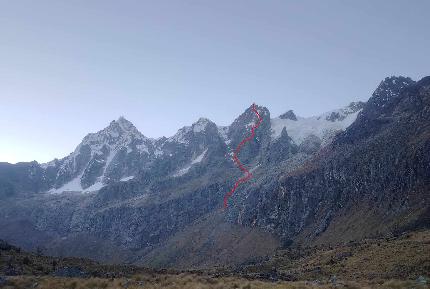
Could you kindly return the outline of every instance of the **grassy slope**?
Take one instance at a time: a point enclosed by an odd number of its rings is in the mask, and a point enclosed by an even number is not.
[[[421,275],[428,276],[430,271],[430,230],[411,233],[406,233],[401,236],[382,239],[370,239],[359,242],[350,242],[342,245],[332,246],[322,246],[302,248],[293,248],[285,250],[280,250],[269,261],[256,265],[245,266],[241,271],[244,276],[250,276],[264,272],[271,272],[275,268],[275,273],[281,277],[302,280],[322,279],[335,275],[339,278],[349,280],[375,280],[398,279],[415,279]]]
[[[201,218],[183,231],[176,234],[164,244],[152,251],[142,260],[142,264],[154,267],[195,268],[210,268],[227,264],[236,265],[249,260],[250,252],[254,259],[262,258],[271,255],[279,245],[279,241],[273,236],[256,228],[245,227],[237,225],[224,221],[223,216],[224,212],[220,211],[216,211]]]

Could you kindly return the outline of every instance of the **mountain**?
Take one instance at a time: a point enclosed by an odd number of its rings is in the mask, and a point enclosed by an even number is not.
[[[281,237],[285,241],[293,239],[297,242],[310,242],[321,243],[347,241],[429,226],[429,203],[430,159],[428,154],[430,146],[430,116],[429,112],[430,96],[429,92],[430,78],[425,78],[416,83],[408,79],[391,77],[386,79],[381,83],[352,124],[344,131],[338,134],[332,142],[299,167],[288,171],[284,170],[277,179],[270,178],[247,190],[240,191],[241,201],[234,210],[229,211],[231,220],[246,226],[258,226]]]
[[[112,121],[108,127],[96,133],[88,134],[70,155],[60,160],[55,160],[41,166],[55,175],[53,182],[53,188],[48,192],[53,193],[61,193],[65,191],[94,191],[110,183],[127,180],[133,178],[140,168],[148,165],[153,157],[155,149],[153,141],[142,135],[132,124],[121,116],[117,121]]]
[[[343,108],[312,117],[299,117],[292,110],[272,119],[268,108],[255,106],[263,120],[256,132],[255,139],[244,146],[238,158],[252,171],[253,179],[241,185],[229,201],[228,210],[222,209],[223,197],[242,174],[231,159],[233,150],[250,132],[250,128],[257,120],[250,106],[228,126],[222,127],[202,117],[191,125],[181,128],[174,136],[155,139],[147,138],[123,117],[113,121],[103,130],[87,135],[70,156],[44,164],[36,163],[0,164],[0,237],[29,251],[41,247],[50,255],[87,257],[106,262],[123,262],[161,267],[198,268],[239,264],[259,260],[275,252],[278,248],[291,245],[328,244],[358,240],[428,227],[429,222],[430,138],[430,77],[416,82],[404,77],[392,77],[384,79],[367,102],[354,102]]]
[[[66,192],[94,192],[109,184],[131,180],[140,173],[145,172],[165,176],[179,177],[187,173],[193,167],[204,160],[209,160],[219,164],[231,161],[224,156],[230,153],[247,134],[251,125],[255,120],[255,115],[249,107],[245,112],[236,119],[229,127],[219,127],[208,119],[202,118],[190,126],[182,127],[173,137],[154,139],[148,138],[138,131],[134,125],[123,117],[113,121],[105,128],[95,133],[89,133],[69,156],[42,164],[32,163],[33,168],[29,168],[24,178],[34,178],[38,185],[32,185],[22,190],[25,194],[31,191],[55,194]],[[362,108],[363,103],[352,103],[346,107],[316,117],[304,118],[300,117],[292,121],[284,117],[270,119],[270,113],[266,108],[257,106],[264,120],[262,125],[257,132],[257,141],[245,147],[241,157],[247,162],[259,155],[260,159],[265,155],[263,151],[268,149],[269,145],[281,146],[271,151],[278,155],[283,144],[288,143],[281,135],[284,127],[288,135],[292,137],[292,143],[306,147],[313,146],[313,151],[330,141],[335,134],[349,126]],[[21,166],[31,166],[24,162]],[[6,168],[9,164],[3,164]]]

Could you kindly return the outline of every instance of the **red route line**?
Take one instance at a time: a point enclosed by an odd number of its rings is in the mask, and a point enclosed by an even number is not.
[[[262,121],[262,119],[259,113],[255,107],[255,103],[253,103],[252,108],[253,111],[256,115],[258,119],[258,122],[252,126],[251,131],[251,135],[250,135],[244,139],[239,143],[234,151],[233,156],[233,160],[239,168],[241,171],[245,173],[245,176],[238,179],[231,190],[224,195],[224,208],[227,208],[228,204],[227,205],[228,200],[233,194],[240,184],[245,182],[249,180],[252,176],[251,172],[248,171],[243,165],[240,161],[238,157],[238,154],[242,148],[243,145],[247,142],[252,140],[255,136],[255,131],[260,125]]]

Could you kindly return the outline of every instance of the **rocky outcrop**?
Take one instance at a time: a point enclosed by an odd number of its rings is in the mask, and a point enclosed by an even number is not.
[[[294,110],[290,110],[285,113],[279,116],[280,119],[289,119],[295,121],[297,121],[297,117],[293,111]]]

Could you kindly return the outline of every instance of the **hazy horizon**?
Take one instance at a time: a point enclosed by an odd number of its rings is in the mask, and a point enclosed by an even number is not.
[[[273,118],[292,108],[300,116],[315,115],[347,105],[352,101],[366,101],[382,79],[394,75],[402,75],[417,80],[429,74],[430,60],[427,56],[430,44],[428,35],[430,2],[421,0],[410,3],[402,1],[364,1],[348,3],[338,0],[326,2],[316,1],[174,1],[72,1],[44,1],[0,2],[0,99],[3,105],[0,117],[3,135],[0,145],[0,162],[38,161],[42,163],[69,155],[87,133],[99,131],[121,115],[129,120],[147,137],[171,136],[181,127],[189,125],[201,117],[207,117],[219,125],[228,125],[253,102],[268,107]]]

